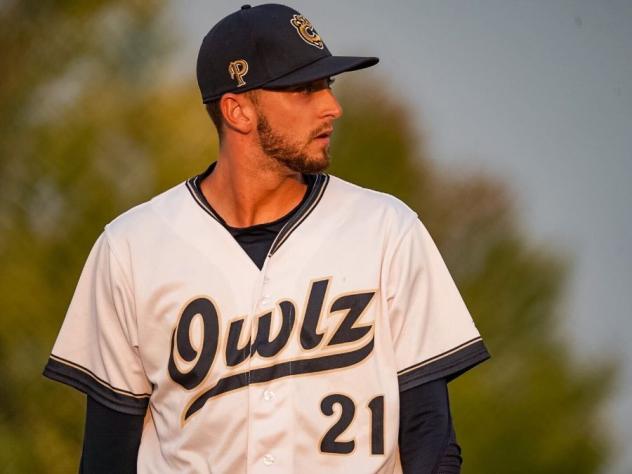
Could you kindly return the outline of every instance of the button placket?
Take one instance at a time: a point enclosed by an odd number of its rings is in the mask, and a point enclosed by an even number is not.
[[[279,461],[271,452],[267,452],[262,444],[267,444],[268,450],[272,446],[264,441],[267,436],[261,436],[270,431],[271,426],[269,424],[272,418],[266,419],[272,417],[277,394],[269,389],[265,389],[259,384],[251,384],[248,389],[250,394],[250,416],[255,420],[250,425],[249,443],[254,443],[249,450],[252,455],[252,461],[259,462],[260,469],[265,469],[274,465],[279,469]],[[257,315],[271,310],[274,302],[273,293],[271,289],[271,279],[268,275],[270,260],[269,256],[262,269],[258,287],[254,296],[255,310],[252,314]],[[255,319],[251,327],[251,340],[254,341],[256,337],[257,324]],[[259,444],[259,449],[254,447]],[[255,468],[252,472],[258,472]],[[252,363],[252,358],[248,361]]]
[[[260,279],[253,295],[252,315],[253,323],[251,324],[250,341],[255,341],[257,328],[256,317],[266,305],[264,291],[266,294],[265,287],[269,279],[266,274],[269,261],[268,257],[261,270]],[[254,355],[248,358],[249,369],[248,376],[249,411],[248,418],[252,419],[257,410],[257,405],[261,404],[261,387],[250,383],[250,372]],[[269,453],[262,456],[262,452],[256,452],[255,444],[250,444],[257,439],[256,435],[249,434],[248,439],[248,458],[254,463],[262,462],[264,466],[268,467],[274,463],[274,457]],[[253,429],[252,422],[249,429]]]
[[[260,301],[259,299],[261,309],[266,309],[272,302],[272,297],[269,290],[269,286],[270,278],[268,275],[267,271],[264,271],[260,289]]]

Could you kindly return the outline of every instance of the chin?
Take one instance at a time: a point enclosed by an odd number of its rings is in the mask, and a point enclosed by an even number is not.
[[[325,153],[323,155],[307,162],[305,167],[309,169],[308,173],[315,173],[320,172],[325,170],[329,167],[330,163],[330,159],[329,154]]]
[[[293,160],[288,162],[287,161],[284,163],[286,167],[293,171],[305,174],[309,174],[316,173],[323,171],[329,166],[329,159],[326,155],[325,157],[320,157],[313,159],[305,159],[307,158]]]
[[[308,174],[321,172],[328,168],[330,161],[330,157],[327,149],[322,149],[311,153],[301,152],[268,155],[288,170],[298,173]]]

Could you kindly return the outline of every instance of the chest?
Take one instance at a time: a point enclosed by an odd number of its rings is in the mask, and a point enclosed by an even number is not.
[[[380,247],[375,240],[363,242],[350,237],[320,235],[318,239],[309,237],[287,242],[265,261],[262,269],[258,268],[229,234],[205,246],[179,245],[160,242],[154,253],[148,248],[137,254],[134,271],[135,300],[141,354],[148,375],[154,384],[175,383],[190,391],[213,382],[217,384],[228,374],[270,367],[293,364],[292,372],[301,371],[296,361],[349,352],[370,341],[383,311],[380,291],[382,260]]]

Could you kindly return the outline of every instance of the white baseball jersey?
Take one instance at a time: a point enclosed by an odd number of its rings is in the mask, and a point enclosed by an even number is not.
[[[138,459],[138,473],[401,473],[398,446],[399,391],[439,378],[454,377],[490,356],[433,241],[415,213],[392,196],[358,187],[335,177],[319,174],[302,206],[278,234],[261,271],[219,221],[191,179],[130,210],[107,225],[91,251],[44,373],[49,377],[78,388],[106,406],[125,413],[146,415]]]

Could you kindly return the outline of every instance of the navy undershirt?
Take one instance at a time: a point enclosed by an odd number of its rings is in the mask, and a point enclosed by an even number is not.
[[[310,179],[306,179],[308,188],[301,202],[296,206],[286,215],[272,222],[250,226],[244,228],[232,227],[227,224],[215,210],[214,212],[219,218],[220,222],[229,232],[260,270],[262,269],[264,262],[276,236],[287,222],[296,214],[308,197],[314,184],[314,180]],[[206,204],[213,210],[207,200]]]
[[[461,456],[452,424],[446,379],[440,379],[400,392],[399,448],[403,472],[419,474],[460,474]],[[137,457],[145,416],[124,414],[111,409],[88,397],[83,449],[80,470],[81,474],[119,473],[123,474],[136,472]],[[221,223],[236,240],[260,270],[277,234],[299,209],[309,194],[314,181],[306,177],[308,189],[302,201],[289,213],[276,221],[244,228],[229,227],[221,218]]]

